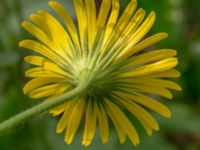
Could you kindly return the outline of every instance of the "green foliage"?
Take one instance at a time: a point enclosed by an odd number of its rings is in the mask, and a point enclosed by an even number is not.
[[[169,38],[154,48],[165,47],[178,49],[180,65],[177,67],[182,71],[182,76],[178,81],[184,89],[181,93],[175,93],[175,99],[169,103],[174,116],[170,119],[165,119],[155,115],[160,125],[160,131],[155,133],[150,137],[146,135],[141,128],[141,144],[135,148],[128,140],[125,144],[120,145],[117,138],[116,133],[111,130],[110,139],[106,145],[102,145],[100,139],[98,132],[92,145],[87,149],[90,150],[127,150],[131,149],[142,150],[150,149],[157,150],[196,150],[200,149],[200,101],[200,53],[200,13],[199,8],[200,4],[200,0],[162,0],[158,1],[152,0],[138,0],[138,6],[146,9],[148,14],[152,10],[156,11],[157,17],[155,25],[151,31],[151,34],[163,31],[169,33]],[[47,5],[48,0],[1,0],[0,3],[0,121],[1,121],[27,108],[36,103],[24,96],[22,92],[22,87],[25,82],[24,73],[28,66],[23,61],[23,57],[27,52],[18,48],[18,41],[23,38],[29,36],[20,28],[20,21],[27,19],[29,14],[43,8],[51,11]],[[66,149],[85,150],[81,145],[81,140],[82,130],[79,131],[72,145],[68,146],[63,141],[63,135],[57,135],[55,131],[57,119],[47,115],[42,115],[29,122],[19,127],[11,134],[0,137],[0,150],[62,150]],[[73,9],[71,0],[59,0],[65,3],[72,16],[75,16]],[[121,0],[123,9],[130,0]]]

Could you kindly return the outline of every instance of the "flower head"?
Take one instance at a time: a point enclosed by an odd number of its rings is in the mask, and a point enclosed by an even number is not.
[[[139,144],[139,137],[134,125],[126,116],[124,111],[126,110],[133,115],[141,124],[150,136],[154,130],[159,130],[159,125],[153,116],[149,113],[149,109],[154,111],[165,117],[170,117],[171,113],[167,107],[158,101],[150,97],[149,94],[158,95],[167,98],[172,99],[172,93],[168,90],[182,90],[175,82],[167,80],[167,78],[175,78],[180,76],[179,72],[173,69],[178,63],[176,56],[177,52],[171,49],[163,49],[148,51],[142,51],[146,48],[162,40],[167,37],[167,33],[159,33],[144,39],[143,39],[152,26],[155,20],[155,13],[151,12],[145,19],[145,11],[141,9],[136,10],[136,0],[132,0],[125,9],[121,15],[119,15],[120,7],[119,0],[103,0],[97,13],[96,5],[94,0],[74,0],[74,4],[78,23],[78,29],[65,8],[59,3],[55,1],[50,1],[49,5],[58,15],[62,20],[65,26],[49,13],[47,11],[41,10],[34,14],[30,15],[31,22],[23,22],[22,27],[35,36],[38,40],[24,40],[20,42],[20,46],[32,50],[39,55],[27,56],[24,61],[36,66],[26,72],[26,76],[32,78],[24,87],[24,93],[35,99],[43,98],[47,97],[47,102],[73,89],[86,80],[88,81],[87,88],[78,95],[69,101],[54,108],[50,112],[53,116],[62,115],[57,125],[57,133],[61,133],[65,130],[65,143],[70,144],[73,139],[81,121],[84,115],[84,127],[82,143],[85,146],[90,145],[94,137],[97,125],[101,136],[103,144],[107,142],[109,137],[109,119],[113,122],[119,137],[120,143],[124,143],[127,135],[134,145]]]

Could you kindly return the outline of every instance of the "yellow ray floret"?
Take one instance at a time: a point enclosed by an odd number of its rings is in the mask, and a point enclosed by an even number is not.
[[[82,145],[86,146],[90,145],[94,137],[96,128],[97,111],[96,109],[92,107],[92,104],[91,100],[89,100],[86,108],[86,115],[85,126],[83,136]]]

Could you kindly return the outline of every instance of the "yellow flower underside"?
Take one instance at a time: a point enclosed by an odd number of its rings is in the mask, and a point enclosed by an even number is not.
[[[54,108],[49,111],[53,116],[61,116],[57,126],[56,133],[65,133],[64,141],[68,144],[72,142],[82,120],[84,118],[84,127],[82,145],[86,146],[90,145],[95,136],[96,129],[98,129],[103,143],[108,142],[109,136],[109,119],[113,122],[119,138],[120,143],[124,143],[127,136],[135,146],[140,142],[139,136],[133,122],[126,117],[125,109],[139,121],[149,136],[155,131],[159,130],[159,126],[154,117],[150,114],[149,110],[154,111],[163,116],[169,118],[171,114],[170,110],[158,100],[152,98],[147,94],[152,94],[171,99],[173,96],[170,90],[175,90],[180,91],[181,87],[173,81],[169,81],[168,78],[176,78],[180,76],[180,73],[174,69],[178,63],[176,50],[170,49],[159,49],[146,52],[144,50],[169,36],[163,32],[144,38],[153,25],[156,17],[155,13],[151,12],[145,19],[146,12],[142,9],[136,10],[138,1],[134,0],[130,2],[120,16],[120,5],[119,0],[102,0],[99,11],[96,10],[96,5],[94,0],[74,0],[74,5],[77,18],[78,29],[64,6],[56,1],[50,1],[49,6],[55,11],[58,16],[55,17],[46,11],[42,10],[30,15],[31,22],[27,21],[22,23],[22,27],[33,35],[37,40],[24,40],[19,43],[20,47],[32,50],[38,54],[25,57],[25,62],[35,66],[24,73],[31,79],[24,87],[24,93],[35,99],[47,98],[45,103],[75,88],[82,81],[83,73],[88,72],[88,78],[91,82],[87,89],[71,100]],[[62,19],[64,26],[56,19],[58,17]]]

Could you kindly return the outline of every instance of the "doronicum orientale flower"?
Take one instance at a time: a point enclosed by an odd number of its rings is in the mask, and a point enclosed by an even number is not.
[[[74,5],[77,18],[77,27],[67,11],[61,4],[56,1],[50,1],[49,6],[58,14],[58,20],[47,11],[41,10],[29,16],[31,21],[22,23],[23,28],[32,34],[38,40],[24,40],[19,43],[20,47],[32,50],[38,54],[31,55],[26,57],[24,60],[35,67],[26,72],[26,76],[32,78],[24,87],[24,93],[29,95],[33,99],[47,98],[45,102],[51,101],[52,99],[70,91],[77,87],[81,83],[87,81],[87,88],[81,91],[77,96],[54,108],[49,111],[52,115],[61,117],[57,125],[56,133],[65,133],[64,141],[68,144],[72,142],[76,132],[81,122],[84,122],[84,128],[82,142],[84,146],[90,145],[95,135],[97,126],[103,143],[107,142],[109,138],[109,119],[113,123],[119,138],[120,143],[124,143],[127,135],[134,145],[139,144],[139,136],[132,122],[126,117],[126,113],[130,113],[139,121],[146,131],[148,135],[152,134],[153,130],[159,130],[159,126],[156,120],[148,111],[154,111],[163,116],[169,118],[171,114],[168,108],[150,95],[156,95],[171,99],[173,96],[169,90],[182,90],[175,82],[167,80],[169,78],[176,78],[181,75],[177,70],[173,69],[178,63],[176,50],[170,49],[161,49],[149,51],[143,50],[168,37],[166,33],[158,33],[150,37],[144,38],[154,23],[155,19],[155,13],[151,12],[146,18],[144,9],[136,10],[137,4],[137,0],[132,0],[120,16],[120,8],[119,0],[102,0],[98,13],[95,0],[74,0]]]

